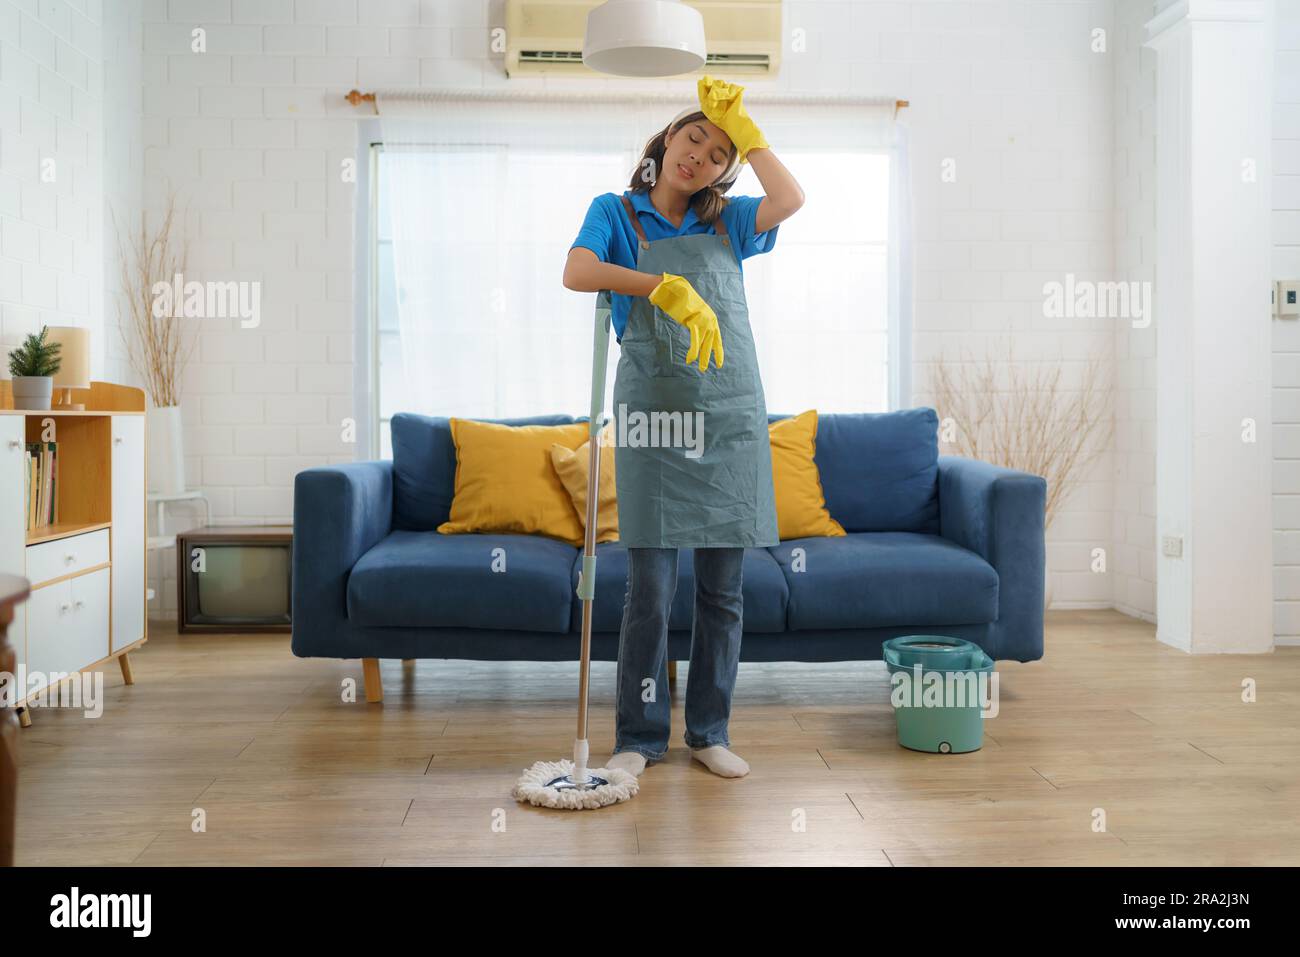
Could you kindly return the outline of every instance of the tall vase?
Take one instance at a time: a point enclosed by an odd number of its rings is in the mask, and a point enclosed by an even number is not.
[[[150,492],[162,494],[175,494],[185,490],[185,467],[184,460],[181,410],[179,406],[151,407],[146,412],[147,440],[148,488]]]

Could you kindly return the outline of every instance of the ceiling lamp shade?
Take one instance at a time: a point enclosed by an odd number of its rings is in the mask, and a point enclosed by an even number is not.
[[[605,74],[635,77],[661,77],[674,76],[700,69],[707,61],[703,18],[699,11],[678,0],[608,0],[588,14],[583,50],[583,63],[590,68]]]

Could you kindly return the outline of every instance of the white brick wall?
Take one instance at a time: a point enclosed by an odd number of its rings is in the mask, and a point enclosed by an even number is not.
[[[89,327],[96,349],[91,374],[97,379],[122,370],[105,358],[105,345],[117,338],[115,326],[105,324],[105,186],[116,196],[123,182],[139,182],[123,169],[130,164],[130,149],[121,134],[129,122],[110,128],[105,118],[129,112],[129,90],[138,100],[139,78],[130,79],[129,57],[124,75],[114,71],[106,88],[105,50],[117,52],[119,39],[130,33],[130,15],[115,16],[111,25],[104,25],[100,2],[51,0],[0,0],[0,355],[45,324]],[[138,31],[132,55],[138,63]],[[136,141],[140,139],[137,107]]]
[[[376,24],[359,23],[356,0],[299,0],[295,2],[147,2],[144,12],[146,209],[156,213],[172,187],[191,209],[186,231],[192,242],[187,274],[197,279],[260,281],[262,314],[258,328],[241,329],[235,321],[204,320],[199,345],[183,382],[188,482],[207,492],[216,522],[258,524],[291,521],[293,475],[307,466],[353,459],[353,449],[340,440],[341,418],[352,414],[351,295],[353,193],[334,173],[354,149],[354,113],[341,96],[365,77],[366,58],[388,59],[390,34],[400,32],[400,16],[386,22],[370,3],[361,4]],[[161,609],[174,610],[174,552],[159,557]],[[206,53],[190,51],[194,29],[205,29]],[[194,512],[177,508],[178,525],[192,521]],[[420,13],[418,2],[393,5]]]
[[[1273,320],[1274,387],[1273,391],[1275,460],[1274,489],[1275,636],[1278,644],[1300,644],[1300,323],[1295,320]],[[1300,0],[1277,0],[1274,121],[1274,250],[1273,273],[1274,279],[1300,279]]]
[[[860,59],[848,63],[849,86],[864,93],[898,93],[910,100],[916,231],[915,405],[935,401],[927,391],[929,364],[944,353],[951,360],[1005,352],[1008,342],[1021,360],[1063,362],[1066,378],[1078,375],[1086,358],[1098,357],[1108,373],[1114,363],[1114,321],[1050,320],[1042,316],[1043,284],[1073,272],[1078,278],[1107,279],[1113,270],[1112,206],[1114,11],[1111,2],[917,2],[905,3],[790,4],[792,23],[803,9],[820,7],[827,16],[846,11],[857,35],[877,40]],[[1104,450],[1048,531],[1049,592],[1054,607],[1108,607],[1112,602],[1112,575],[1090,571],[1092,549],[1112,549],[1112,461]],[[843,73],[833,59],[828,63],[794,64],[793,76],[834,84]],[[1108,53],[1092,52],[1090,44],[1095,27],[1108,31]],[[941,180],[942,163],[956,161],[956,182]]]
[[[131,370],[120,330],[123,305],[120,275],[121,241],[139,232],[144,174],[142,22],[139,3],[110,2],[103,25],[102,46],[104,65],[104,215],[102,228],[105,270],[106,333],[103,347],[105,380],[140,385],[139,377]]]

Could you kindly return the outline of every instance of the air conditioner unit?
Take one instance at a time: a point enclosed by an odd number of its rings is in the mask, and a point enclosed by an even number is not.
[[[587,15],[602,0],[507,0],[505,69],[508,77],[540,75],[586,77],[606,76],[586,67],[581,60]],[[702,13],[708,54],[706,65],[698,72],[715,74],[725,78],[740,75],[776,77],[780,66],[782,26],[781,0],[682,0]]]

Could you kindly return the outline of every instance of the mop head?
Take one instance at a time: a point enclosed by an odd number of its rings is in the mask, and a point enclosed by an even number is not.
[[[538,762],[526,770],[511,794],[517,801],[543,807],[572,810],[597,808],[626,801],[638,793],[639,781],[635,775],[621,769],[588,768],[588,776],[603,778],[609,783],[591,788],[564,788],[548,787],[548,782],[573,773],[575,766],[573,761],[564,759],[557,762]]]

